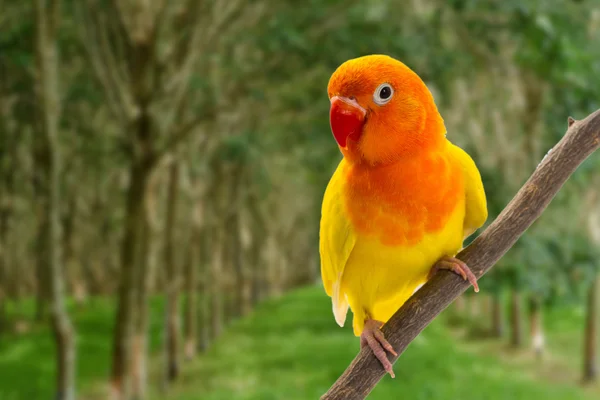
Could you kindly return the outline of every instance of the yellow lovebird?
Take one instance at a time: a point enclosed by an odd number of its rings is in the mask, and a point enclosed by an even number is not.
[[[393,370],[385,351],[396,354],[379,329],[407,299],[439,269],[448,269],[460,275],[478,290],[476,278],[465,264],[454,257],[462,247],[463,240],[484,224],[487,218],[486,197],[478,169],[469,155],[446,138],[446,130],[431,93],[418,75],[398,60],[382,55],[371,55],[350,60],[342,64],[331,76],[328,87],[331,129],[343,156],[326,189],[323,200],[320,233],[321,272],[325,290],[332,299],[334,317],[340,326],[344,324],[349,306],[352,310],[354,334],[361,337],[361,347],[368,345],[393,378]]]

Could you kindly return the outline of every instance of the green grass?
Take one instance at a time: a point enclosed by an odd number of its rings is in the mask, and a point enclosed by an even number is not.
[[[44,400],[53,398],[55,369],[54,358],[55,350],[52,337],[46,325],[38,326],[30,326],[25,334],[4,334],[0,336],[0,400]],[[78,308],[71,304],[69,308],[77,333],[77,392],[84,392],[100,380],[106,381],[109,376],[112,336],[115,312],[115,300],[96,298],[84,308]],[[152,301],[150,348],[157,349],[160,345],[160,337],[163,307],[159,300]],[[8,310],[13,318],[17,312],[19,317],[28,321],[33,319],[33,303],[25,302],[19,305],[19,310]]]
[[[250,317],[238,322],[201,358],[187,367],[180,383],[172,388],[167,398],[174,400],[213,400],[232,399],[241,400],[318,399],[343,371],[357,352],[358,342],[348,327],[340,330],[334,322],[328,299],[319,288],[307,288],[288,295],[282,299],[272,300],[263,305]],[[597,394],[579,388],[575,382],[557,382],[537,376],[528,365],[512,361],[510,357],[499,357],[498,352],[474,351],[471,345],[452,335],[441,317],[419,336],[395,365],[396,379],[385,377],[368,399],[385,399],[408,398],[412,400],[460,399],[513,400],[542,398],[546,400],[575,400],[598,399]],[[497,350],[506,353],[506,349],[496,343]],[[484,350],[486,340],[478,348]],[[157,399],[163,399],[166,395],[162,394]]]
[[[153,393],[156,400],[296,400],[318,399],[343,371],[357,352],[358,344],[349,327],[341,329],[334,323],[329,300],[320,288],[310,287],[265,302],[250,316],[232,324],[207,352],[195,361],[184,365],[182,379],[166,393]],[[577,384],[580,361],[581,328],[582,316],[572,310],[558,310],[546,315],[550,353],[541,366],[528,352],[508,353],[504,343],[490,340],[471,340],[464,338],[446,324],[444,314],[418,337],[395,365],[396,380],[386,376],[368,399],[444,400],[448,399],[525,400],[540,398],[547,400],[598,400],[598,389],[582,389]],[[54,370],[53,356],[54,348],[47,327],[33,327],[28,333],[0,336],[0,400],[43,400],[52,398]],[[83,309],[70,308],[78,331],[78,390],[84,399],[90,399],[89,393],[97,394],[97,385],[105,383],[109,372],[112,323],[114,316],[114,303],[108,300],[97,299]],[[151,348],[156,351],[160,346],[163,309],[161,302],[155,299],[152,304]],[[19,304],[22,313],[29,319],[33,308],[31,304]],[[155,357],[152,371],[160,371],[160,357]]]

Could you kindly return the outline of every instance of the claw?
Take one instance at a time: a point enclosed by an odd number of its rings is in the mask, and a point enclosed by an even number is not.
[[[444,256],[439,260],[436,263],[431,269],[429,275],[430,279],[435,273],[441,269],[449,270],[461,276],[465,281],[469,281],[473,286],[475,292],[479,292],[479,288],[478,286],[477,279],[470,269],[467,264],[457,258],[448,256]]]
[[[395,377],[392,366],[392,364],[387,357],[386,351],[397,357],[397,354],[389,342],[385,338],[380,329],[383,323],[379,321],[369,319],[365,322],[365,326],[361,335],[361,347],[369,346],[377,358],[381,363],[385,371],[393,378]]]

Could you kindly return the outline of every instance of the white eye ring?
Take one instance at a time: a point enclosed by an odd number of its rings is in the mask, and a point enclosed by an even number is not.
[[[391,85],[387,83],[383,83],[376,89],[373,95],[373,100],[376,104],[381,106],[387,104],[392,98],[394,93],[394,89]]]

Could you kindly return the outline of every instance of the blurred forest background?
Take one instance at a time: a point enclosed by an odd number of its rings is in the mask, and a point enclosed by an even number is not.
[[[344,61],[364,54],[385,53],[403,61],[422,77],[433,92],[448,129],[448,137],[471,153],[483,174],[492,221],[567,128],[567,116],[582,118],[600,106],[600,1],[596,0],[354,0],[0,0],[0,400],[147,399],[315,399],[325,392],[355,355],[360,345],[349,329],[338,329],[319,281],[318,228],[321,197],[340,155],[329,129],[326,87],[330,74]],[[597,399],[600,284],[600,157],[594,156],[581,167],[537,223],[481,282],[482,294],[465,294],[414,342],[396,365],[397,380],[385,379],[369,398],[456,399]]]

